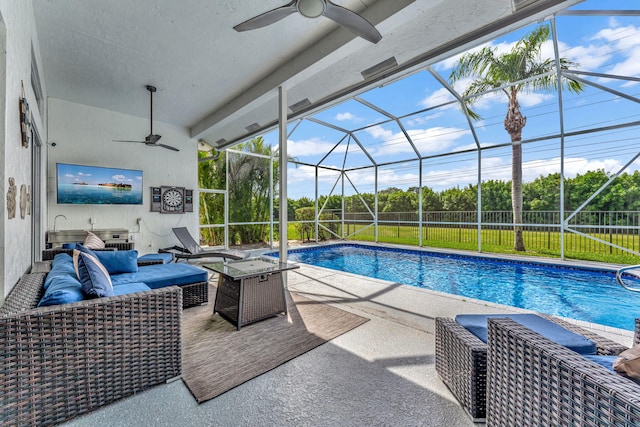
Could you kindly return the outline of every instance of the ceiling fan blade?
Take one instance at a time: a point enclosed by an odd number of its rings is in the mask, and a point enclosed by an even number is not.
[[[180,151],[180,150],[174,147],[168,145],[162,144],[153,144],[170,150],[176,151]]]
[[[326,2],[326,8],[323,16],[333,20],[342,26],[348,29],[357,35],[375,44],[381,40],[382,36],[372,24],[360,15],[350,10],[335,4],[328,0]]]
[[[118,142],[123,142],[140,143],[145,143],[146,145],[146,141],[132,140],[113,140],[111,141]]]
[[[235,31],[241,32],[260,28],[272,24],[280,20],[297,11],[295,5],[297,0],[293,0],[288,4],[279,8],[274,9],[254,17],[239,24],[233,27]]]

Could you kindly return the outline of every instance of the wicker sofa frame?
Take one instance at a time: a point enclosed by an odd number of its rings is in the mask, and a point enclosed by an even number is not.
[[[36,308],[41,297],[46,273],[24,274],[11,291],[0,309],[0,330],[2,342],[2,359],[0,363],[0,426],[52,425],[60,423],[152,386],[172,380],[181,375],[181,345],[182,289],[175,286],[118,296],[88,300],[69,304]]]
[[[488,342],[487,425],[492,427],[531,426],[636,426],[640,425],[640,385],[587,359],[572,351],[551,341],[510,319],[489,319]]]
[[[455,396],[472,419],[477,422],[481,422],[486,418],[487,396],[486,386],[487,382],[487,344],[482,341],[451,318],[438,317],[436,321],[436,370],[440,378]],[[596,343],[598,355],[616,355],[627,349],[627,347],[556,317],[537,313],[538,315],[547,319],[589,339]]]

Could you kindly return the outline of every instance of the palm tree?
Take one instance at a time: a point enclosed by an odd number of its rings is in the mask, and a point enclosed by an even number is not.
[[[538,91],[551,92],[557,90],[558,77],[555,58],[542,59],[540,53],[542,45],[549,37],[550,27],[545,25],[537,28],[515,44],[509,52],[497,54],[497,48],[486,47],[478,51],[464,54],[450,74],[450,81],[454,83],[462,79],[469,78],[474,79],[463,93],[469,115],[476,121],[481,117],[469,108],[480,95],[498,87],[508,97],[508,109],[504,122],[505,130],[510,134],[512,145],[512,202],[514,229],[514,250],[525,251],[522,229],[522,208],[523,204],[522,187],[522,131],[526,124],[526,117],[521,114],[518,98],[519,92]],[[584,89],[580,82],[564,77],[561,79],[562,87],[574,93],[578,93]],[[559,58],[560,69],[568,69],[576,64],[564,58]]]

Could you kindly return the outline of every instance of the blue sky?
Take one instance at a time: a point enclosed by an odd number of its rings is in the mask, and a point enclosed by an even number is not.
[[[423,185],[437,190],[477,183],[478,157],[474,138],[466,119],[451,95],[431,73],[436,73],[446,81],[459,56],[454,56],[388,85],[365,92],[360,97],[398,117],[422,156],[437,156],[423,161]],[[595,133],[579,133],[587,129],[640,120],[640,104],[588,85],[578,96],[563,91],[565,133],[578,133],[565,139],[565,176],[571,177],[589,170],[602,169],[615,174],[640,150],[638,126]],[[578,64],[575,70],[640,78],[640,17],[608,16],[557,16],[556,20],[559,55]],[[403,162],[379,169],[378,188],[419,186],[419,168],[415,152],[396,123],[360,102],[350,100],[317,114],[315,118],[349,130],[361,129],[353,133],[377,163]],[[372,162],[356,144],[341,132],[304,120],[289,136],[289,155],[304,163],[319,164],[336,168],[360,168],[349,173],[344,189],[345,194],[374,192],[374,169],[361,169]],[[490,148],[510,141],[503,126],[506,104],[505,96],[496,92],[476,101],[474,109],[483,118],[473,125],[482,148],[482,179],[511,180],[511,147]],[[561,130],[557,93],[520,93],[521,110],[528,120],[522,134],[525,140],[558,134]],[[551,139],[523,145],[523,174],[525,182],[560,170],[560,139]],[[315,168],[289,165],[289,198],[314,197]],[[640,82],[581,75],[587,80],[636,98],[640,97]],[[517,30],[473,49],[490,46],[504,52],[539,24],[535,24]],[[638,1],[624,0],[615,1],[588,0],[571,9],[637,9]],[[319,176],[319,194],[340,194],[342,183],[336,181],[339,174],[321,169]],[[553,44],[550,39],[543,48],[543,56],[553,57]],[[264,137],[270,145],[277,145],[277,132],[272,132]],[[636,161],[626,171],[640,170],[640,162]],[[460,81],[454,87],[461,92],[468,82]],[[341,143],[328,157],[323,157],[342,139]],[[453,156],[438,156],[452,152],[460,152]]]
[[[62,184],[68,184],[84,182],[91,185],[96,185],[102,183],[113,183],[130,184],[134,188],[142,188],[143,176],[142,171],[138,170],[132,170],[80,165],[57,163],[57,172],[58,182]]]

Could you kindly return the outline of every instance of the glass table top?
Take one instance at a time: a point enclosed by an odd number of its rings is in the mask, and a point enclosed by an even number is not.
[[[256,259],[249,259],[225,262],[219,262],[204,264],[204,267],[216,272],[232,278],[233,280],[264,274],[279,272],[299,268],[296,264],[285,263],[258,258]]]

